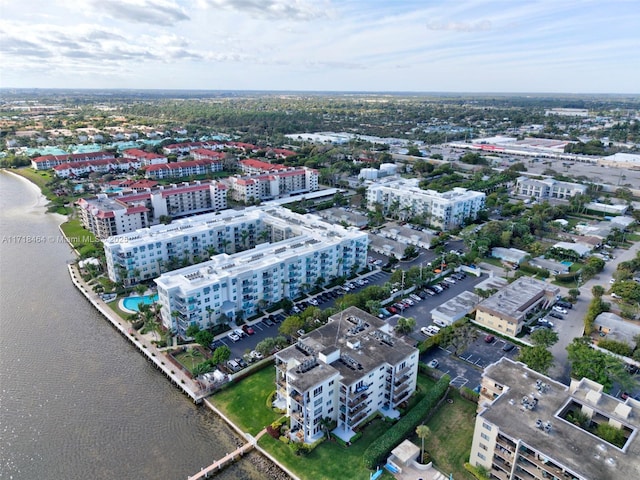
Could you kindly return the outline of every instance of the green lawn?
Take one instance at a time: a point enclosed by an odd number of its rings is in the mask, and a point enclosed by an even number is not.
[[[455,480],[473,480],[473,476],[465,470],[464,465],[469,459],[475,423],[475,416],[476,404],[462,398],[456,389],[451,389],[448,398],[453,399],[453,403],[443,403],[439,410],[435,413],[427,423],[432,435],[425,441],[425,450],[430,454],[436,468],[446,474],[452,473]],[[420,445],[420,441],[416,435],[411,439],[416,445]]]
[[[193,349],[192,351],[188,350],[182,352],[174,356],[175,359],[187,369],[192,373],[194,368],[205,360],[206,360],[205,356],[197,349]]]
[[[263,436],[259,443],[266,450],[272,454],[297,475],[301,480],[328,480],[342,478],[352,480],[367,480],[370,476],[370,471],[363,466],[362,456],[367,447],[378,438],[389,428],[389,424],[380,419],[376,419],[363,430],[363,436],[349,447],[344,447],[333,441],[326,441],[317,447],[309,455],[302,457],[296,456],[287,445],[267,435]],[[389,479],[394,478],[386,471],[380,478]]]
[[[79,219],[72,219],[62,224],[61,229],[74,246],[76,248],[78,248],[88,244],[98,244],[99,242],[91,231],[85,229],[82,225]]]
[[[217,393],[210,399],[214,405],[222,411],[237,425],[243,430],[255,435],[268,425],[282,416],[266,406],[267,396],[275,390],[275,371],[272,366],[268,366],[235,384]]]

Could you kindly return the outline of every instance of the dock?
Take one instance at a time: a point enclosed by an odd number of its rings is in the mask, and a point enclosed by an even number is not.
[[[246,435],[250,441],[234,451],[215,461],[210,465],[194,475],[188,477],[188,480],[196,480],[206,478],[215,473],[221,470],[230,463],[241,457],[246,453],[254,449],[259,439],[266,431],[264,428],[255,438],[246,433]]]

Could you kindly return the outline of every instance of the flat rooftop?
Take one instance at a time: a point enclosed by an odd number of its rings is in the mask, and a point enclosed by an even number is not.
[[[298,389],[303,391],[338,372],[342,378],[341,383],[349,385],[386,363],[395,364],[418,350],[401,339],[393,335],[385,322],[355,307],[350,307],[342,312],[332,316],[327,324],[300,338],[301,347],[294,345],[276,354],[282,361],[302,363],[322,352],[327,355],[336,349],[340,349],[340,359],[327,365],[320,361],[317,366],[299,375],[292,383]]]
[[[548,456],[553,461],[584,477],[596,480],[633,479],[640,478],[640,442],[637,437],[640,420],[640,403],[630,398],[624,402],[593,389],[601,386],[584,379],[572,395],[568,386],[553,380],[530,369],[523,364],[505,357],[485,369],[484,377],[504,386],[503,393],[491,404],[478,414],[498,427],[502,433],[515,440],[519,439],[533,449]],[[626,426],[636,430],[627,442],[624,452],[559,417],[559,413],[572,401],[577,401],[618,420]],[[529,410],[523,406],[523,397],[538,399],[535,409]],[[549,434],[536,426],[537,419],[552,424]],[[539,391],[536,384],[538,380],[547,388]],[[626,419],[616,413],[629,414]]]
[[[481,300],[480,296],[472,292],[465,291],[431,310],[432,315],[436,312],[442,315],[450,318],[454,318],[471,312]]]
[[[516,280],[493,295],[480,303],[478,307],[486,311],[493,312],[501,316],[507,316],[516,319],[518,319],[524,315],[532,302],[544,296],[545,292],[549,287],[544,282],[525,276]]]

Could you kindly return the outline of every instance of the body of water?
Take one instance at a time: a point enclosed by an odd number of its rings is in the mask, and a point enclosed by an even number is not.
[[[44,213],[46,201],[32,184],[0,170],[0,479],[184,479],[243,443],[219,418],[205,408],[196,406],[157,371],[124,339],[111,326],[72,285],[65,264],[75,258],[57,230],[64,217]],[[267,477],[254,464],[262,460],[242,460],[221,473],[219,479],[261,479]]]

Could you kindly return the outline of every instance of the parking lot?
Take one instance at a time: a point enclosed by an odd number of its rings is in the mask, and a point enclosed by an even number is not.
[[[458,355],[449,349],[443,347],[434,349],[422,355],[420,359],[423,363],[428,363],[433,360],[437,360],[439,364],[437,369],[451,377],[451,385],[457,388],[464,386],[473,390],[481,383],[482,371],[488,365],[497,361],[504,356],[514,359],[519,352],[519,348],[515,347],[506,353],[503,349],[506,344],[511,343],[499,338],[495,338],[489,343],[485,341],[487,333],[477,329],[478,334],[476,339],[469,345],[465,351]]]
[[[278,313],[270,314],[257,321],[248,323],[252,328],[254,332],[252,335],[244,334],[238,341],[234,341],[229,337],[230,331],[218,337],[211,345],[212,350],[223,345],[228,346],[231,352],[231,358],[241,358],[244,354],[253,350],[259,342],[267,338],[279,336],[278,328],[285,317],[285,313]],[[323,309],[335,306],[336,301],[344,294],[342,289],[337,287],[325,291],[323,294],[313,296],[302,302],[296,303],[296,307],[301,310],[311,305],[311,298],[315,299],[318,303],[318,307]],[[354,288],[350,288],[344,293],[350,293],[357,292],[369,285],[382,285],[388,281],[390,274],[378,270],[374,271],[358,278],[363,279],[360,284],[355,280],[346,283],[352,283]]]

